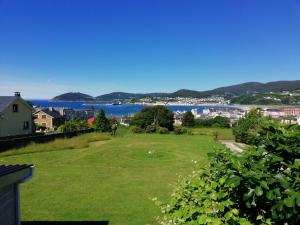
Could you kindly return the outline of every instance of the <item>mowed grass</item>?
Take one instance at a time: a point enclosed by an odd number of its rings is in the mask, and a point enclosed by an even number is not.
[[[199,135],[206,135],[214,137],[217,132],[217,139],[220,140],[233,140],[235,139],[233,133],[232,129],[226,128],[222,128],[212,127],[210,128],[193,128],[192,130],[194,134]]]
[[[0,164],[18,164],[23,163],[35,165],[35,172],[33,178],[21,186],[21,201],[22,213],[21,217],[23,221],[109,221],[109,225],[133,225],[156,224],[155,216],[160,215],[160,211],[150,199],[156,197],[164,201],[168,200],[175,186],[178,175],[186,175],[192,172],[194,165],[191,160],[196,160],[205,165],[207,161],[207,153],[220,145],[210,136],[202,135],[184,135],[134,134],[123,129],[116,137],[110,138],[106,135],[96,133],[86,134],[76,138],[59,140],[55,143],[28,146],[28,147],[0,154]],[[82,146],[78,141],[94,140]],[[66,148],[65,146],[75,146],[70,143],[77,143],[79,148],[74,147]]]

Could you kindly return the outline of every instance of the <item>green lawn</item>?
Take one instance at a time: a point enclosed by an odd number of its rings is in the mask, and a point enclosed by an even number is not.
[[[179,174],[184,175],[191,173],[194,167],[192,160],[196,160],[203,164],[207,162],[206,153],[218,145],[211,136],[202,135],[185,135],[133,134],[123,130],[119,136],[112,138],[102,134],[87,134],[71,139],[60,140],[54,143],[34,145],[18,150],[0,154],[0,164],[32,163],[36,166],[33,178],[26,183],[21,185],[21,194],[22,220],[43,220],[68,221],[72,220],[109,221],[109,225],[132,225],[155,224],[155,216],[160,214],[159,210],[150,199],[156,197],[164,201],[169,198]],[[78,140],[88,140],[89,143],[82,145],[80,149],[76,149],[71,143],[78,143]]]

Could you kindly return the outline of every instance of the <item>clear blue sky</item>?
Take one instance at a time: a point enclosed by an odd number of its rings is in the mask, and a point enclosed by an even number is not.
[[[49,98],[62,93],[72,91],[80,91],[94,96],[115,91],[138,92],[170,92],[182,88],[202,90],[250,81],[264,82],[278,80],[289,80],[300,79],[300,0],[294,0],[105,0],[0,0],[0,95],[9,95],[16,90],[20,90],[25,98]]]

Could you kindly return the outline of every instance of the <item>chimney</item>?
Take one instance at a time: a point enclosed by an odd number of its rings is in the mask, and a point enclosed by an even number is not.
[[[17,97],[21,97],[21,93],[19,92],[14,92],[14,95]]]

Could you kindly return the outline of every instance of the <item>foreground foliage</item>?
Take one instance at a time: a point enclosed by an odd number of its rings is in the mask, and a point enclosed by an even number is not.
[[[298,126],[284,127],[274,127],[272,123],[264,123],[259,127],[258,132],[253,141],[256,145],[239,155],[231,153],[230,151],[221,149],[210,155],[211,159],[209,165],[196,171],[188,177],[180,180],[169,204],[162,204],[158,202],[164,214],[159,220],[161,224],[276,224],[299,224],[300,220],[300,130]]]

